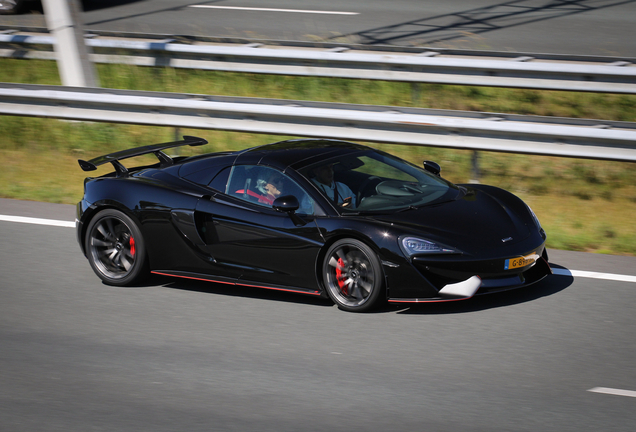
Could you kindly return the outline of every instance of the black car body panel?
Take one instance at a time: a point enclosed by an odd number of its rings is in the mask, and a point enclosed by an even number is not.
[[[120,152],[80,163],[85,170],[94,169],[94,163],[112,162],[116,172],[101,177],[85,179],[85,195],[78,205],[78,240],[85,255],[90,255],[87,229],[92,218],[104,209],[114,209],[127,215],[140,230],[145,246],[148,266],[153,273],[240,285],[257,286],[325,296],[325,270],[330,248],[348,239],[363,248],[364,254],[377,256],[382,268],[374,274],[375,283],[381,283],[384,299],[403,302],[444,301],[471,297],[478,286],[478,294],[514,288],[534,283],[551,273],[545,249],[545,234],[531,210],[516,196],[495,187],[480,185],[454,185],[429,173],[415,173],[433,182],[428,186],[369,174],[359,170],[361,157],[394,158],[360,145],[332,140],[293,140],[231,153],[225,152],[187,158],[169,158],[160,150],[178,145],[200,145],[204,140],[188,137],[183,141]],[[265,170],[280,173],[286,178],[286,188],[294,193],[292,203],[303,201],[312,205],[311,210],[277,211],[275,205],[263,204],[264,198],[252,192],[256,173]],[[315,164],[326,160],[342,164],[335,180],[349,181],[357,208],[330,200],[307,175]],[[124,169],[119,160],[145,152],[158,153],[160,161],[157,165]],[[417,247],[431,245],[439,252],[412,253],[404,249],[411,239]],[[368,180],[373,183],[371,196],[356,188]],[[472,287],[467,291],[443,288],[452,286],[463,287],[468,279]],[[432,197],[430,202],[413,202],[415,196],[424,198],[428,192]],[[407,170],[425,170],[409,166]]]

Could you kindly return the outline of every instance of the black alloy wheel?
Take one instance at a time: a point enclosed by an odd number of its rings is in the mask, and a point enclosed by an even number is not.
[[[145,246],[140,230],[131,218],[122,212],[114,209],[107,209],[99,212],[91,221],[88,227],[85,246],[88,259],[91,266],[97,275],[106,283],[110,285],[125,286],[139,280],[147,274]]]
[[[384,289],[383,276],[380,260],[371,248],[364,243],[354,239],[343,239],[336,242],[329,248],[323,263],[323,279],[328,295],[341,309],[354,312],[366,312],[376,306]]]

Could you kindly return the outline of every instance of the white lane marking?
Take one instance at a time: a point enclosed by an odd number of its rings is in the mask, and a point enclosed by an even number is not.
[[[556,275],[579,277],[587,278],[608,280],[626,282],[636,283],[636,276],[594,272],[586,271],[563,269],[557,268],[553,268],[553,273]]]
[[[636,397],[636,391],[627,390],[610,388],[600,387],[596,387],[588,390],[590,392],[605,394],[621,396],[630,397]]]
[[[343,15],[358,15],[360,14],[357,12],[326,11],[312,10],[282,9],[272,8],[246,7],[228,6],[200,5],[191,5],[187,7],[196,8],[221,9],[232,10],[258,11],[271,12],[297,13],[318,14]]]
[[[76,227],[75,222],[64,221],[48,219],[14,216],[0,215],[0,221],[4,221],[13,222],[34,224],[41,225],[56,226],[61,227],[74,228]]]

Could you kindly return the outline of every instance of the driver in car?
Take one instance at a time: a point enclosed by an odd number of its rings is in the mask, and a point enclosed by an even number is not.
[[[333,163],[316,167],[313,172],[315,176],[312,180],[325,195],[336,203],[344,207],[351,208],[355,208],[356,204],[355,200],[355,196],[350,188],[343,183],[334,181],[334,176]]]

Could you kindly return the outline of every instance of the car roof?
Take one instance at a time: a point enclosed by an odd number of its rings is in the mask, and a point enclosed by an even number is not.
[[[324,159],[338,157],[370,149],[368,147],[340,140],[316,139],[297,139],[295,140],[289,140],[248,149],[239,154],[235,164],[255,164],[272,166],[283,170],[289,167],[297,170]]]
[[[318,139],[297,139],[284,141],[232,152],[211,153],[187,158],[181,161],[177,169],[181,177],[187,177],[197,172],[213,169],[219,170],[223,167],[234,165],[261,165],[270,166],[284,171],[289,167],[295,170],[301,169],[316,162],[327,159],[335,158],[371,149],[368,147],[340,140]]]

